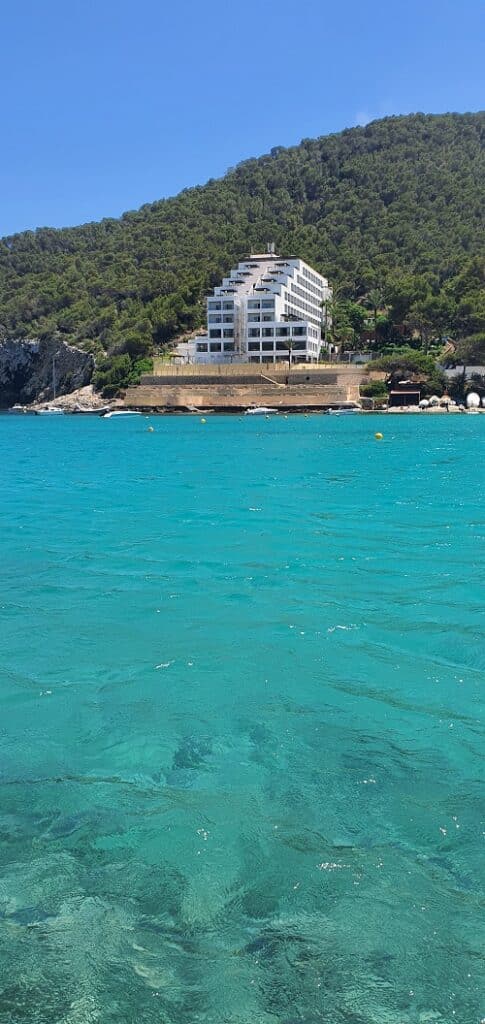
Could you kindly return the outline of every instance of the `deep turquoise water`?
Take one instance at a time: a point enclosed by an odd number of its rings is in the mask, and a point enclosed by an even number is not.
[[[196,1024],[369,1024],[478,1023],[484,1015],[483,812],[483,604],[485,517],[483,502],[485,417],[213,418],[161,418],[121,420],[0,417],[1,514],[0,1015],[1,1024]]]

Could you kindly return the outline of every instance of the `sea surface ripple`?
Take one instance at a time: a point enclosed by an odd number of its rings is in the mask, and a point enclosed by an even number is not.
[[[483,637],[485,512],[483,504],[485,417],[290,417],[286,419],[169,417],[128,419],[0,417],[1,498],[0,775],[0,1024],[423,1024],[478,1024],[484,1016],[484,939],[483,691],[485,656]]]

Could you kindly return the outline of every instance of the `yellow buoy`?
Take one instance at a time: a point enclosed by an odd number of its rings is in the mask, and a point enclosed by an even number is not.
[[[206,422],[206,419],[205,418],[201,418],[200,422],[203,424],[207,423]]]
[[[375,435],[375,439],[378,440],[382,440],[383,438],[383,434],[380,432],[376,432]]]

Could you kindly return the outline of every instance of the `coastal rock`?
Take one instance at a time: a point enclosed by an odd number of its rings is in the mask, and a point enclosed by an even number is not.
[[[123,403],[122,399],[112,399],[107,403],[100,393],[96,392],[93,385],[91,384],[75,390],[68,394],[60,395],[56,400],[52,400],[47,403],[49,407],[60,408],[67,412],[73,413],[84,412],[99,412],[103,410],[123,407]],[[31,409],[45,408],[46,401],[31,404]]]
[[[5,339],[0,341],[0,407],[6,408],[16,403],[26,404],[35,401],[49,400],[53,398],[54,375],[57,395],[67,394],[90,383],[94,367],[94,359],[92,355],[70,345],[57,337],[38,339]]]

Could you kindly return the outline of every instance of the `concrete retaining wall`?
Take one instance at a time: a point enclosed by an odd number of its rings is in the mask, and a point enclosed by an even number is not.
[[[288,362],[262,364],[258,363],[194,364],[183,364],[179,365],[166,362],[156,356],[153,361],[154,374],[158,376],[173,376],[180,375],[197,377],[202,373],[206,374],[210,373],[211,377],[230,378],[247,373],[251,374],[268,373],[271,377],[278,373],[283,374],[288,373]],[[293,361],[292,366],[295,370],[313,373],[325,368],[335,370],[337,364],[331,363],[308,364],[304,363],[297,364]],[[346,364],[341,364],[344,370],[355,369],[357,367],[350,367]]]
[[[269,385],[202,385],[194,382],[192,386],[175,386],[171,384],[142,385],[128,389],[125,398],[125,405],[132,407],[174,410],[187,408],[229,410],[244,409],[254,405],[285,409],[310,408],[327,408],[351,401],[359,401],[359,384],[350,384],[346,386],[314,385],[291,385],[281,388]]]
[[[290,383],[310,383],[333,384],[360,383],[373,378],[366,374],[365,368],[350,364],[302,364],[289,368],[287,363],[273,364],[240,364],[186,365],[174,366],[155,359],[153,373],[142,378],[142,384],[193,383],[196,378],[197,383],[253,383],[273,381],[283,384]]]
[[[155,373],[143,376],[139,386],[127,389],[125,405],[143,408],[171,409],[206,408],[236,410],[258,405],[292,409],[303,408],[327,408],[359,400],[361,383],[385,376],[380,373],[367,374],[365,368],[350,364],[301,364],[290,369],[283,364],[219,364],[199,366],[191,365],[175,366],[155,360]]]

